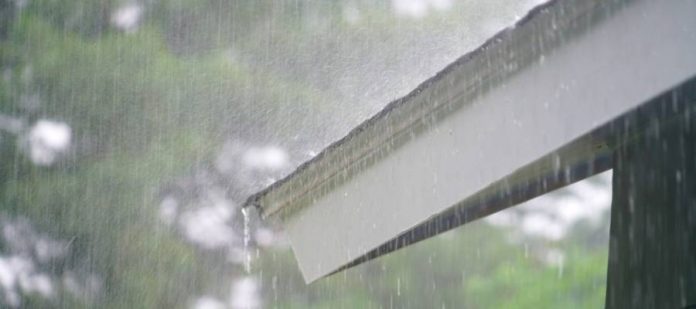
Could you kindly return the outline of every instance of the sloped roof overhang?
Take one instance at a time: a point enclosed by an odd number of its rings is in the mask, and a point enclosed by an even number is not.
[[[536,8],[514,26],[503,31],[472,52],[462,57],[406,96],[389,104],[385,109],[356,128],[285,178],[249,198],[245,206],[256,206],[263,218],[274,220],[285,228],[304,277],[309,282],[529,199],[610,168],[614,126],[651,99],[696,76],[696,2],[672,0],[555,0]]]

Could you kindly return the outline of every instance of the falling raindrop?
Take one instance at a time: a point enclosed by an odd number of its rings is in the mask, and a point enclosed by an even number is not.
[[[249,210],[246,208],[240,208],[243,215],[243,241],[244,265],[244,269],[247,274],[251,274],[251,254],[249,249],[250,237],[251,239],[250,230],[250,219]]]

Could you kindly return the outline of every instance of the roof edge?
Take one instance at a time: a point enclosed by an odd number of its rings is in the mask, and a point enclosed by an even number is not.
[[[465,97],[479,96],[521,71],[545,53],[549,53],[570,37],[581,34],[588,28],[588,21],[605,18],[622,5],[633,0],[590,1],[572,0],[567,1],[551,0],[534,8],[513,25],[500,31],[477,48],[459,58],[432,77],[423,82],[407,95],[391,102],[383,109],[350,131],[347,135],[328,146],[316,156],[300,165],[291,173],[248,198],[242,207],[256,206],[264,218],[291,211],[288,207],[311,194],[320,195],[348,180],[358,171],[378,161],[395,148],[408,141],[408,136],[418,132],[414,127],[420,126],[422,131],[432,118],[446,117],[448,113],[465,105]],[[438,84],[450,77],[452,72],[467,69],[477,73],[476,77],[457,81],[466,84],[463,91],[434,102],[418,100],[436,92]],[[513,51],[512,46],[523,46]],[[572,17],[565,12],[573,12]],[[460,101],[454,105],[453,100]],[[375,133],[379,137],[370,136]]]

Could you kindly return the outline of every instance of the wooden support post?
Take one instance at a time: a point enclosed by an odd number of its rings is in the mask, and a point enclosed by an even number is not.
[[[614,155],[613,189],[606,308],[696,308],[696,116],[693,112],[696,101],[696,88],[692,85],[677,89],[657,99],[657,108],[640,113],[622,124],[619,146]]]

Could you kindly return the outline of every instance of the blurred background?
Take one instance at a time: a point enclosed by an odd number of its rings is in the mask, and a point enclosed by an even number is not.
[[[0,0],[0,307],[87,308],[583,308],[603,306],[606,274],[611,174],[600,175],[310,285],[304,283],[281,229],[242,215],[240,205],[248,195],[279,179],[354,127],[505,27],[511,26],[542,0],[412,0],[372,1],[363,0],[289,1],[256,0]]]

